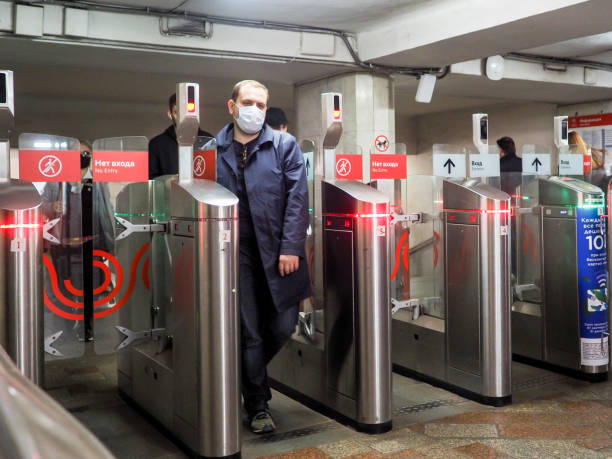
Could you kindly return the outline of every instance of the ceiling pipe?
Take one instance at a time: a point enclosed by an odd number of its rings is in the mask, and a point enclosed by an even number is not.
[[[523,53],[516,53],[508,53],[503,56],[506,59],[525,62],[548,64],[564,66],[572,66],[593,68],[611,72],[612,70],[612,64],[607,64],[601,62],[568,58],[563,58]]]
[[[39,0],[28,2],[32,4],[52,4],[67,7],[80,7],[85,9],[128,14],[142,14],[160,17],[167,17],[207,21],[213,24],[219,24],[266,29],[299,32],[317,33],[330,35],[340,38],[349,52],[356,66],[367,71],[378,73],[408,75],[418,77],[424,74],[433,74],[439,79],[446,77],[450,70],[450,66],[438,67],[425,67],[393,66],[378,64],[362,61],[351,42],[353,35],[341,30],[264,21],[228,18],[224,17],[174,12],[177,7],[169,10],[147,7],[137,7],[115,4],[103,4],[95,1],[83,0]]]

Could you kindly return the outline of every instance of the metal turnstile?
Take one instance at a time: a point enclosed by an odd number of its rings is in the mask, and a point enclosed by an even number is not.
[[[121,392],[147,412],[179,442],[199,457],[240,457],[241,446],[239,313],[238,302],[238,197],[214,181],[193,179],[193,148],[199,123],[198,84],[180,83],[177,88],[179,115],[177,134],[179,141],[179,175],[162,177],[148,183],[130,185],[118,195],[118,210],[133,217],[125,226],[137,235],[134,244],[126,244],[131,235],[119,242],[119,256],[129,259],[137,248],[151,241],[151,292],[144,291],[132,300],[131,308],[121,317],[128,322],[117,327],[127,338],[120,344],[119,381]]]
[[[223,457],[237,455],[240,451],[240,436],[239,321],[237,298],[237,197],[213,181],[199,180],[180,185],[176,180],[161,178],[149,185],[157,202],[165,201],[161,195],[166,185],[170,188],[170,217],[167,233],[154,233],[160,246],[152,249],[152,290],[154,299],[126,312],[121,326],[128,329],[126,340],[136,340],[119,352],[119,382],[122,393],[142,407],[192,451],[206,457]],[[164,237],[169,241],[170,254],[164,252]],[[172,300],[171,304],[161,302],[169,293]],[[144,184],[130,185],[141,189]]]
[[[380,433],[391,429],[392,395],[390,343],[390,318],[388,283],[388,269],[389,199],[380,192],[360,182],[344,181],[328,182],[324,180],[321,184],[323,231],[322,237],[323,267],[323,307],[310,317],[310,326],[300,326],[298,331],[270,364],[268,371],[274,387],[315,408],[333,415],[365,432]]]
[[[516,252],[517,274],[512,311],[513,354],[531,361],[553,365],[558,369],[570,370],[573,375],[595,381],[607,378],[609,357],[608,293],[605,210],[604,195],[601,189],[589,183],[569,177],[544,177],[523,185],[522,194],[529,198],[526,202],[533,202],[533,206],[516,208]]]
[[[500,406],[511,401],[510,303],[509,230],[510,216],[509,195],[476,180],[468,180],[462,183],[444,181],[442,187],[443,211],[443,254],[439,255],[445,264],[445,293],[443,307],[438,307],[433,296],[430,302],[414,300],[395,305],[399,310],[393,317],[393,368],[400,373],[426,380],[486,404]]]
[[[31,183],[10,179],[10,151],[9,134],[14,125],[13,76],[12,71],[0,71],[0,346],[4,347],[13,361],[24,376],[39,385],[43,383],[43,305],[42,282],[42,242],[43,224],[40,208],[42,200],[35,187]]]
[[[43,382],[44,355],[43,350],[42,252],[42,218],[40,214],[41,197],[31,183],[14,180],[0,183],[0,345],[4,347],[19,369],[27,378],[40,386]]]

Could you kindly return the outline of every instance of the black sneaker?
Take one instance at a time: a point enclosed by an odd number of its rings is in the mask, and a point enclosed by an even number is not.
[[[276,428],[276,426],[271,415],[268,411],[259,411],[251,417],[249,425],[251,431],[256,434],[262,434],[274,432]]]

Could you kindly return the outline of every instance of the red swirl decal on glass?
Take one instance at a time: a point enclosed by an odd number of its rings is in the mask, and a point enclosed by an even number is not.
[[[112,307],[94,312],[94,319],[105,317],[117,311],[129,300],[135,287],[137,276],[138,266],[143,256],[151,243],[146,242],[136,254],[130,268],[129,283],[125,292],[119,301]],[[124,278],[123,269],[116,257],[105,251],[95,249],[92,255],[108,260],[115,272],[116,278],[116,285],[107,295],[94,301],[94,309],[108,304],[117,297],[123,286]],[[50,258],[45,254],[42,259],[48,271],[53,295],[63,306],[75,309],[83,309],[83,302],[70,299],[61,291],[56,270]],[[53,313],[70,320],[84,320],[84,314],[66,311],[54,303],[45,288],[44,293],[44,303]],[[111,284],[112,276],[111,270],[107,264],[100,260],[94,260],[93,266],[103,271],[104,278],[101,284],[94,288],[94,294],[99,295],[105,292]],[[83,290],[75,288],[70,280],[66,279],[63,284],[67,292],[76,297],[83,297]],[[148,257],[144,263],[143,280],[148,289]]]

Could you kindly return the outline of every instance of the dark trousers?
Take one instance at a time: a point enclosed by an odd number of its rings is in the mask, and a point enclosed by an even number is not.
[[[242,392],[246,411],[251,415],[266,409],[271,396],[266,369],[267,365],[293,334],[297,322],[299,303],[279,312],[273,304],[264,271],[256,249],[251,250],[241,247],[240,258],[240,302],[242,338],[241,342],[242,360]]]

